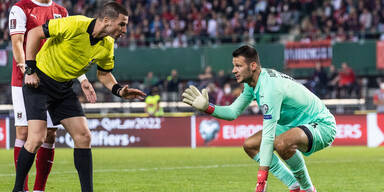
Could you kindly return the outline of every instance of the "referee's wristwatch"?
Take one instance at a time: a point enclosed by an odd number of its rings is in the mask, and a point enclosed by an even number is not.
[[[25,69],[25,74],[30,75],[36,72],[35,71],[33,68],[26,66]]]

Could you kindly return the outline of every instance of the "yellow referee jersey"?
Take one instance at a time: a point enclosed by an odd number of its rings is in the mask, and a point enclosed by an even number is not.
[[[37,66],[40,70],[53,79],[59,82],[64,82],[74,79],[87,72],[93,64],[97,64],[98,70],[107,71],[112,71],[114,64],[114,39],[110,35],[100,39],[94,38],[91,35],[93,31],[96,19],[90,18],[83,16],[71,16],[65,18],[50,20],[47,27],[44,28],[44,33],[49,36],[49,38],[40,50],[36,57]]]

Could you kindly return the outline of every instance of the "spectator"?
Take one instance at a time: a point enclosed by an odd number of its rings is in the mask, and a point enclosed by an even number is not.
[[[229,105],[233,102],[235,98],[233,94],[232,93],[231,85],[229,83],[225,83],[223,90],[223,94],[224,93],[219,103],[218,104],[218,105],[225,106]]]
[[[365,31],[369,31],[369,30],[372,26],[372,15],[370,11],[366,8],[364,8],[362,13],[359,18],[360,23]]]
[[[171,72],[171,73],[167,78],[165,82],[165,86],[167,91],[167,101],[177,101],[178,99],[178,95],[179,89],[178,89],[180,81],[179,76],[178,78],[178,73],[176,69],[173,69]]]
[[[151,47],[154,48],[160,48],[164,47],[164,41],[162,37],[161,38],[161,33],[160,31],[156,31],[155,33],[155,37],[151,43]]]
[[[163,108],[160,105],[160,95],[158,87],[157,88],[156,86],[151,89],[150,95],[147,96],[145,100],[146,105],[145,110],[145,111],[149,116],[153,116],[157,117],[165,115],[164,114]]]
[[[210,82],[207,86],[206,88],[209,95],[210,95],[209,102],[214,103],[220,103],[222,99],[224,94],[223,90],[219,87],[218,87],[212,82]]]
[[[312,77],[312,82],[313,80],[314,84],[313,90],[316,95],[321,98],[324,98],[326,94],[326,90],[328,81],[327,74],[325,70],[322,66],[320,62],[316,63],[315,70]]]
[[[329,68],[329,72],[327,86],[328,91],[327,98],[336,98],[336,96],[338,92],[338,82],[339,78],[338,73],[333,65],[330,65]]]
[[[342,62],[342,67],[339,73],[338,88],[339,86],[340,92],[340,97],[351,97],[352,92],[357,93],[356,88],[356,79],[354,71],[350,68],[346,62]]]
[[[380,82],[379,86],[380,86],[378,90],[376,90],[373,96],[373,102],[375,106],[376,104],[376,109],[378,113],[384,113],[384,82]]]
[[[218,34],[218,28],[217,30],[218,26],[217,17],[215,13],[211,13],[213,14],[209,17],[208,23],[207,32],[209,36],[210,40],[212,43],[216,43],[216,41]]]
[[[198,75],[198,78],[200,82],[199,83],[199,88],[203,88],[207,86],[209,83],[213,82],[214,78],[215,77],[213,71],[212,73],[212,69],[210,65],[207,65],[204,70],[204,72]]]
[[[155,76],[154,75],[152,71],[151,71],[147,73],[147,75],[144,80],[144,92],[147,94],[149,94],[152,88],[158,84],[159,83],[159,79]]]
[[[172,43],[172,47],[176,48],[183,47],[183,48],[187,47],[187,39],[186,35],[181,32],[178,32],[176,37],[173,41]]]
[[[226,72],[222,69],[220,69],[216,77],[215,78],[215,84],[219,87],[223,88],[225,83],[227,83],[229,80],[230,79],[228,75],[224,73]]]

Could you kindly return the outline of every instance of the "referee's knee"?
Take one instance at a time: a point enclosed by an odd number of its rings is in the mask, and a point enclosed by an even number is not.
[[[89,130],[85,130],[87,131],[84,131],[78,134],[73,138],[75,143],[75,147],[78,148],[90,148],[91,140],[91,134]]]

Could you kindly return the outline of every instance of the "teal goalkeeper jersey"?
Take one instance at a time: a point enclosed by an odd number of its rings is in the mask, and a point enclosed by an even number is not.
[[[292,128],[309,123],[321,121],[328,118],[333,118],[333,116],[319,98],[302,85],[287,75],[271,69],[262,68],[256,87],[252,87],[245,83],[243,93],[229,106],[215,106],[215,109],[212,115],[218,118],[228,120],[235,120],[246,108],[250,104],[252,100],[256,100],[263,114],[263,125],[262,142],[260,148],[260,166],[269,166],[272,158],[274,140],[276,135],[278,135]]]

